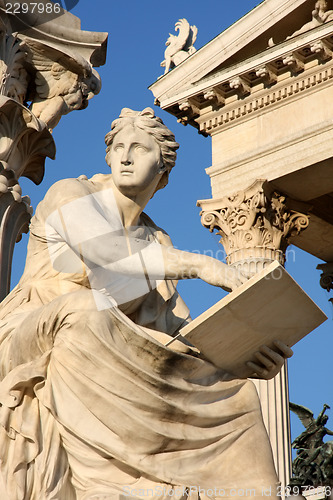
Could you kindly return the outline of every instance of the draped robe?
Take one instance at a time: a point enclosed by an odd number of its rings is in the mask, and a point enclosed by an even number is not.
[[[0,421],[2,500],[50,500],[194,497],[228,498],[261,495],[264,488],[275,488],[277,483],[269,442],[262,420],[258,398],[253,382],[234,378],[200,357],[190,346],[175,342],[168,348],[160,338],[172,338],[190,319],[188,309],[178,294],[175,281],[160,280],[145,294],[125,303],[102,308],[96,307],[96,296],[101,290],[93,290],[86,269],[75,273],[56,270],[50,256],[50,231],[46,229],[51,214],[75,199],[103,191],[107,176],[97,175],[90,180],[82,179],[61,181],[53,186],[38,207],[32,220],[25,271],[19,283],[2,304],[0,314]],[[164,245],[171,245],[169,237],[142,213],[139,226],[148,228],[149,239]],[[63,250],[70,245],[64,236],[54,231]]]

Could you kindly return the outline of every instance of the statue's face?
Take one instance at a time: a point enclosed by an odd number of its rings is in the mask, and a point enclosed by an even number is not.
[[[111,148],[110,155],[110,159],[113,181],[117,188],[125,195],[132,195],[144,190],[154,190],[162,175],[159,171],[162,165],[161,154],[159,146],[152,136],[140,129],[129,125],[115,135]]]

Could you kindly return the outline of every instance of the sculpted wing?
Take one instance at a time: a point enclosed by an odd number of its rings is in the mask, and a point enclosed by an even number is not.
[[[83,109],[87,104],[87,100],[100,91],[100,81],[98,73],[94,71],[90,63],[77,54],[73,54],[69,51],[66,53],[61,52],[51,44],[42,43],[36,40],[27,39],[25,46],[27,52],[28,62],[37,70],[35,74],[35,94],[32,98],[31,110],[35,115],[46,123],[50,128],[54,128],[59,121],[61,116],[75,109]]]
[[[188,38],[184,47],[184,50],[189,50],[194,44],[197,38],[198,28],[194,25],[193,24],[190,28],[190,32]]]
[[[290,410],[294,412],[299,418],[306,429],[313,421],[314,423],[313,413],[311,410],[303,406],[290,402],[289,404]]]

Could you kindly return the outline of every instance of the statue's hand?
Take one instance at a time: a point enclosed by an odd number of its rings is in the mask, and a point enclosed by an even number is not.
[[[242,283],[246,282],[248,278],[236,269],[216,259],[211,259],[207,263],[207,265],[202,266],[198,277],[204,281],[212,285],[220,287],[229,292],[239,287]]]
[[[252,369],[254,373],[251,376],[251,378],[257,378],[264,379],[268,380],[276,376],[280,371],[285,361],[285,359],[289,358],[293,355],[293,351],[285,344],[279,340],[275,340],[273,343],[276,348],[272,349],[264,345],[260,347],[259,351],[255,353],[256,362],[250,361],[246,363],[248,367]]]

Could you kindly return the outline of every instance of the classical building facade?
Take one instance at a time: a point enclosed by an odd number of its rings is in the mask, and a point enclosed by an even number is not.
[[[212,140],[212,165],[206,170],[211,179],[212,199],[198,201],[201,210],[201,223],[211,231],[219,234],[227,255],[227,262],[250,276],[274,260],[285,263],[287,246],[291,243],[328,263],[321,266],[323,273],[321,285],[328,290],[332,285],[333,237],[333,145],[333,122],[331,114],[333,66],[333,11],[325,0],[265,0],[244,17],[156,81],[150,88],[154,95],[156,104],[176,117],[179,122],[192,126]],[[290,471],[290,447],[287,374],[286,370],[272,381],[257,384],[262,403],[264,419],[270,436],[278,472],[283,485],[288,483]]]

